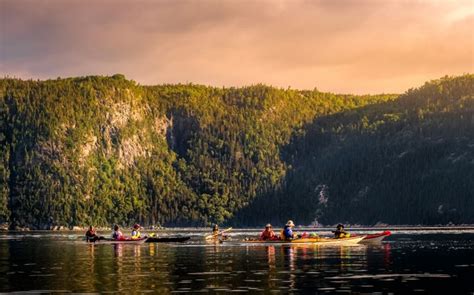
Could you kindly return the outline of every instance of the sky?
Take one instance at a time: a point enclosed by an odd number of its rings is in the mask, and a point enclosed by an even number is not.
[[[240,86],[261,83],[284,88],[303,89],[316,89],[340,93],[400,93],[446,75],[458,75],[474,72],[474,0],[407,1],[403,0],[329,0],[325,1],[281,0],[219,0],[171,0],[167,1],[139,0],[134,1],[114,0],[0,0],[0,76],[40,79],[90,75],[109,75],[120,73],[144,86],[168,83],[192,83],[216,86]]]

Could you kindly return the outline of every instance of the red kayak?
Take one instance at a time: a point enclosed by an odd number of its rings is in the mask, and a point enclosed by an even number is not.
[[[364,244],[368,244],[379,243],[385,238],[391,235],[391,232],[387,230],[380,233],[372,234],[368,234],[360,243]]]

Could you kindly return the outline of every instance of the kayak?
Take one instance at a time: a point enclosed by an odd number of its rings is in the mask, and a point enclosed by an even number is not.
[[[363,244],[372,244],[379,243],[385,238],[391,235],[391,232],[387,230],[380,233],[374,234],[370,234],[366,235],[364,239],[360,242]]]
[[[337,238],[323,238],[325,237],[317,238],[303,238],[295,239],[290,241],[274,240],[264,240],[266,241],[258,240],[248,240],[243,242],[247,243],[272,244],[278,243],[279,244],[303,244],[326,245],[352,245],[357,244],[363,240],[366,236],[356,236],[358,237],[341,238],[335,239]]]
[[[101,239],[97,240],[94,242],[89,242],[87,243],[100,244],[141,244],[145,242],[148,238],[135,239],[117,240],[112,239],[108,238],[104,238],[106,239]]]
[[[160,243],[177,242],[183,242],[187,241],[191,239],[191,237],[149,237],[146,241],[146,243]]]

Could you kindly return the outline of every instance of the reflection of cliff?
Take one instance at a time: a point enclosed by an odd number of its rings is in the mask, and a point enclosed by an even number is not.
[[[96,251],[96,245],[92,243],[90,243],[86,246],[88,246],[88,258],[86,262],[88,271],[91,274],[95,274],[96,270],[95,266],[96,260],[95,249]],[[94,285],[94,280],[88,280],[84,282],[86,284],[85,288],[88,290],[96,290],[95,286]]]
[[[133,292],[141,289],[141,287],[145,285],[140,274],[142,271],[141,245],[133,245],[113,244],[114,257],[115,275],[112,279],[115,283],[117,292]]]

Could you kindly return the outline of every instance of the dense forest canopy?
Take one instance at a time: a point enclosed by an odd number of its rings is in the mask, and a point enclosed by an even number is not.
[[[11,226],[44,229],[59,226],[71,226],[123,224],[206,225],[216,222],[245,226],[271,222],[279,223],[290,217],[299,224],[344,222],[370,224],[378,223],[415,224],[474,223],[474,82],[474,75],[447,77],[427,83],[400,96],[391,94],[357,96],[277,88],[261,85],[238,88],[217,88],[191,84],[179,85],[141,86],[121,75],[109,77],[94,76],[42,81],[28,81],[6,78],[0,81],[0,221]]]

